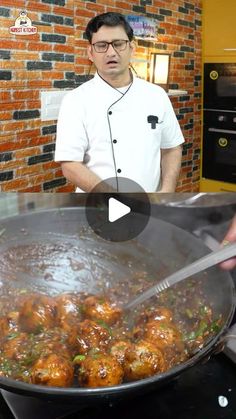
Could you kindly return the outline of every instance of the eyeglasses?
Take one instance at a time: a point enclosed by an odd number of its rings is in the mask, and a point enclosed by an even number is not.
[[[125,50],[127,46],[127,43],[129,43],[129,40],[115,40],[111,42],[109,42],[103,41],[92,44],[92,45],[97,53],[104,53],[108,51],[109,45],[112,45],[115,51],[119,52]]]

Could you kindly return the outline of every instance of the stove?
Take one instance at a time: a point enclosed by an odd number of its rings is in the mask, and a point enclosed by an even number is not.
[[[131,417],[150,419],[236,419],[236,365],[223,353],[211,357],[207,362],[201,363],[187,370],[160,389],[153,390],[140,396],[105,404],[82,406],[78,405],[60,404],[14,394],[2,390],[0,396],[0,419],[74,419],[78,418],[82,419],[109,418]],[[0,194],[0,208],[6,211],[6,215],[22,213],[36,209],[61,205],[71,206],[79,200],[76,196],[69,194],[61,194],[57,197],[49,198],[49,194],[44,194],[44,201],[36,194],[21,194],[20,199],[15,196],[7,197],[7,211]],[[198,225],[190,223],[182,227],[177,216],[176,225],[186,229],[204,240],[211,247],[222,240],[231,220],[228,212],[223,210],[223,214],[227,213],[227,217],[222,217],[215,223],[210,223],[206,220]],[[159,208],[155,207],[152,214],[167,221],[168,211],[161,212]],[[232,275],[236,285],[236,276],[234,271]],[[236,315],[235,315],[232,323],[236,323]],[[235,211],[235,207],[232,207],[232,215]],[[174,223],[174,219],[169,220]]]
[[[183,373],[169,384],[160,389],[129,400],[107,405],[90,406],[82,408],[69,405],[58,405],[26,397],[13,395],[4,391],[0,401],[0,419],[57,419],[61,418],[68,419],[95,419],[100,418],[107,419],[126,418],[131,416],[137,418],[154,419],[235,419],[236,415],[236,367],[224,354],[220,354],[213,357],[206,363],[195,366]]]

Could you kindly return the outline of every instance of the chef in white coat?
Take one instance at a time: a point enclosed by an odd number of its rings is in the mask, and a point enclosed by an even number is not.
[[[135,49],[133,38],[133,30],[122,14],[110,12],[95,17],[87,24],[86,33],[89,42],[88,51],[89,58],[95,66],[97,71],[94,78],[67,93],[63,100],[60,110],[57,129],[55,160],[61,162],[64,176],[76,186],[76,191],[90,191],[103,180],[110,178],[116,178],[119,186],[119,177],[131,179],[137,183],[147,192],[174,192],[178,178],[181,164],[183,136],[170,101],[165,91],[160,87],[137,77],[130,71],[130,61]]]

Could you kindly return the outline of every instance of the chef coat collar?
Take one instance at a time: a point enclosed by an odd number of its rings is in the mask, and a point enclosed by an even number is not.
[[[101,84],[106,86],[110,89],[112,89],[116,91],[122,95],[123,97],[132,85],[134,81],[135,76],[134,75],[130,69],[131,78],[132,78],[131,82],[127,87],[127,91],[124,93],[120,92],[119,89],[120,88],[116,88],[111,85],[105,80],[104,80],[97,71],[95,74],[94,79]]]

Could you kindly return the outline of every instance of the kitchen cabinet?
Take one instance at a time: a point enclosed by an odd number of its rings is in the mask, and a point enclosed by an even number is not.
[[[236,0],[203,0],[202,19],[203,26],[202,39],[202,62],[205,63],[236,63]],[[225,181],[209,179],[211,177],[208,173],[209,178],[204,178],[201,173],[200,180],[200,192],[236,192],[236,184]],[[209,121],[209,116],[211,112],[202,112],[202,125],[201,158],[203,162],[203,149],[204,141],[207,141],[205,133],[203,139],[203,128]],[[209,108],[222,109],[218,102],[207,107]],[[218,127],[218,122],[215,121],[211,123],[213,128]],[[232,103],[227,103],[229,106],[228,111],[232,108]],[[233,128],[225,126],[224,129],[228,130]],[[202,102],[203,108],[207,108],[206,104]],[[208,86],[204,86],[203,82],[203,89],[210,87]],[[205,146],[204,153],[208,153]],[[202,74],[203,72],[204,66],[202,66]],[[221,175],[219,178],[223,179]],[[212,93],[210,90],[210,96]]]
[[[228,62],[232,61],[232,57],[236,57],[236,0],[203,0],[203,62]]]
[[[201,178],[200,181],[200,191],[203,192],[236,192],[236,184],[219,181],[207,179],[205,178]]]

